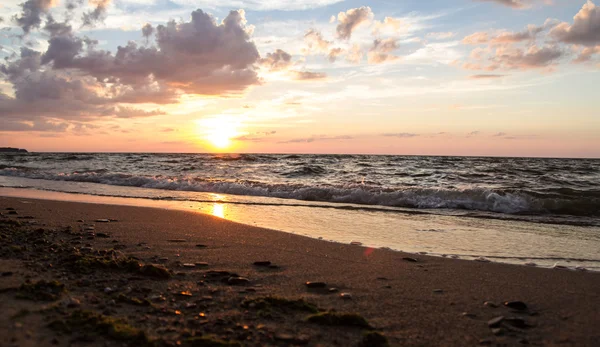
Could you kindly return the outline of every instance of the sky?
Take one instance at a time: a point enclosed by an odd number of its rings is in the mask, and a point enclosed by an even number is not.
[[[20,147],[33,151],[294,153],[341,153],[438,155],[580,157],[600,158],[600,0],[389,0],[373,1],[335,0],[1,0],[0,13],[0,146]]]

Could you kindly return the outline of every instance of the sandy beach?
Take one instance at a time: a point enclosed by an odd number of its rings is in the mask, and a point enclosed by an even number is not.
[[[459,346],[486,345],[597,346],[600,341],[600,291],[600,273],[547,269],[431,257],[329,242],[230,222],[212,216],[180,211],[2,197],[0,201],[0,346],[95,345],[158,345],[220,346],[233,345],[262,346],[304,345],[315,346]]]

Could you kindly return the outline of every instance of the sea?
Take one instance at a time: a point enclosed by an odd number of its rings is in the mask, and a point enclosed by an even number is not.
[[[385,248],[420,254],[473,260],[556,268],[565,271],[600,271],[600,159],[577,159],[364,155],[230,154],[73,153],[0,153],[0,195],[33,198],[154,207],[192,211],[209,214],[232,221],[340,243],[358,243],[371,248]]]

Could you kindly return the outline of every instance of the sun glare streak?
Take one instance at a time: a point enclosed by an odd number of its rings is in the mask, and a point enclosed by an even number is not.
[[[223,219],[225,218],[225,209],[224,204],[219,203],[215,203],[212,207],[212,215]]]

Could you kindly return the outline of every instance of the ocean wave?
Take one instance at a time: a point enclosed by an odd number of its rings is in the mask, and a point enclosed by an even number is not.
[[[97,183],[118,186],[127,186],[177,191],[205,192],[252,196],[258,196],[324,202],[425,209],[445,209],[492,212],[517,215],[563,215],[595,217],[600,216],[600,192],[596,190],[556,189],[548,189],[544,191],[533,191],[513,189],[496,189],[476,187],[468,188],[424,188],[417,186],[407,186],[395,188],[383,188],[377,185],[354,183],[343,185],[326,185],[267,183],[257,181],[208,179],[190,176],[173,177],[169,176],[150,176],[121,173],[115,174],[100,170],[56,174],[23,167],[10,167],[2,166],[0,170],[0,175],[38,179]],[[305,166],[288,172],[283,175],[312,175],[323,173],[325,169],[318,166]]]

